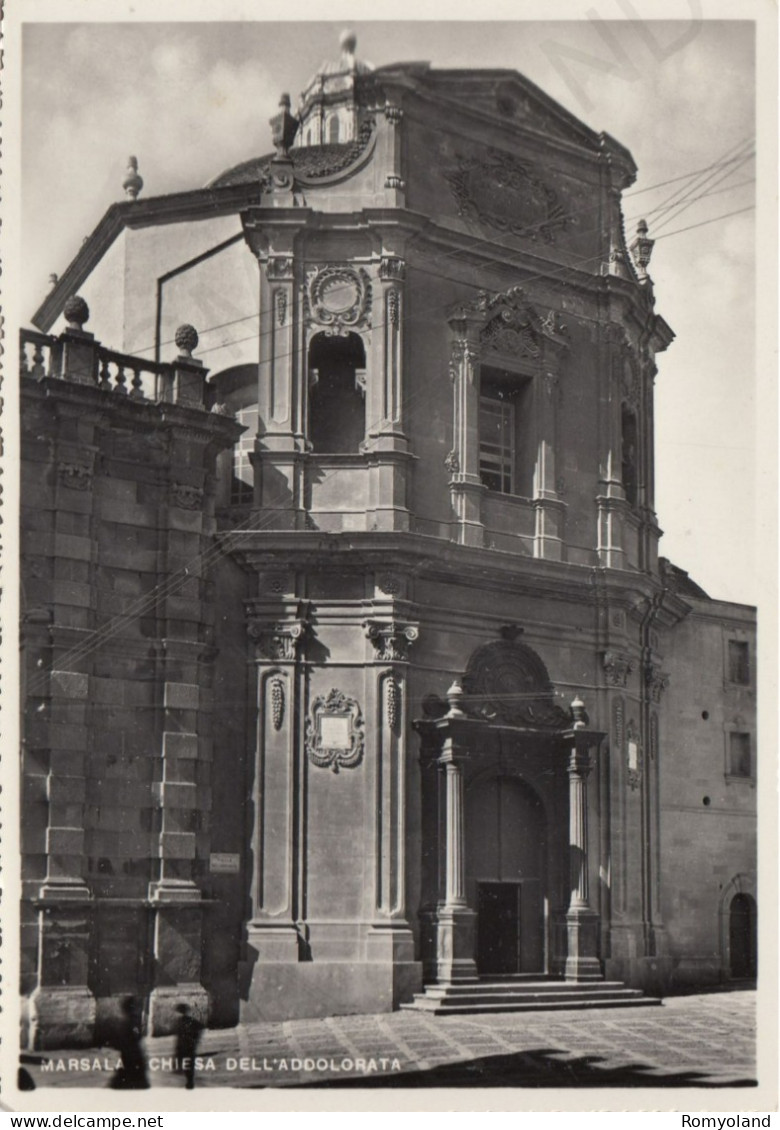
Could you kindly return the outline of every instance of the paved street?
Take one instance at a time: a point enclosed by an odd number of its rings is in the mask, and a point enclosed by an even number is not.
[[[478,1086],[515,1087],[750,1086],[755,1082],[755,991],[745,991],[671,998],[659,1007],[441,1017],[412,1012],[255,1024],[204,1033],[198,1052],[201,1059],[195,1087],[359,1086],[363,1087]],[[39,1087],[108,1086],[116,1056],[110,1048],[23,1056],[23,1063]],[[162,1037],[145,1040],[152,1087],[183,1087],[185,1082],[172,1063],[174,1038]]]

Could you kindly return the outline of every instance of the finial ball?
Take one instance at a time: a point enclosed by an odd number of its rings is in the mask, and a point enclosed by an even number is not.
[[[347,54],[354,54],[357,42],[357,38],[354,32],[349,29],[347,29],[342,32],[339,40],[342,51]]]
[[[89,318],[90,313],[89,308],[86,302],[81,296],[73,295],[67,299],[63,307],[63,313],[69,326],[80,330]]]
[[[198,334],[194,327],[188,324],[182,324],[176,331],[174,341],[183,356],[191,356],[198,344],[199,340]]]

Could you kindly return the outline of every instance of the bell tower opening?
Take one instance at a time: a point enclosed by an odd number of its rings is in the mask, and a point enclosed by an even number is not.
[[[353,332],[343,337],[319,333],[312,339],[309,349],[309,436],[314,452],[324,454],[358,453],[366,432],[365,391],[363,383],[365,373],[365,349],[361,338]]]

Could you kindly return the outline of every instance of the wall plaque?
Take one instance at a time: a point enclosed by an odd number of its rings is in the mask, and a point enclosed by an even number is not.
[[[209,869],[211,873],[236,874],[240,872],[240,855],[237,853],[211,853],[209,857]]]
[[[317,767],[330,768],[336,773],[341,768],[351,768],[359,764],[363,756],[364,740],[362,715],[358,702],[334,688],[326,695],[317,696],[312,703],[306,729],[306,747],[309,758]]]

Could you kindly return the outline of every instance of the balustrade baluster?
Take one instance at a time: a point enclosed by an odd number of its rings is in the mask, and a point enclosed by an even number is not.
[[[20,364],[20,377],[24,377],[30,375],[30,370],[27,361],[26,343],[22,341],[20,344],[19,358]]]
[[[126,380],[124,365],[117,361],[116,387],[115,390],[118,394],[127,395]]]
[[[98,387],[102,390],[107,391],[111,390],[111,377],[110,373],[109,362],[107,358],[103,358],[100,366]]]
[[[132,387],[130,397],[135,400],[144,399],[141,370],[138,366],[133,368]]]
[[[33,354],[33,364],[31,374],[35,379],[40,379],[46,375],[44,363],[44,356],[43,349],[40,343],[36,341]]]

